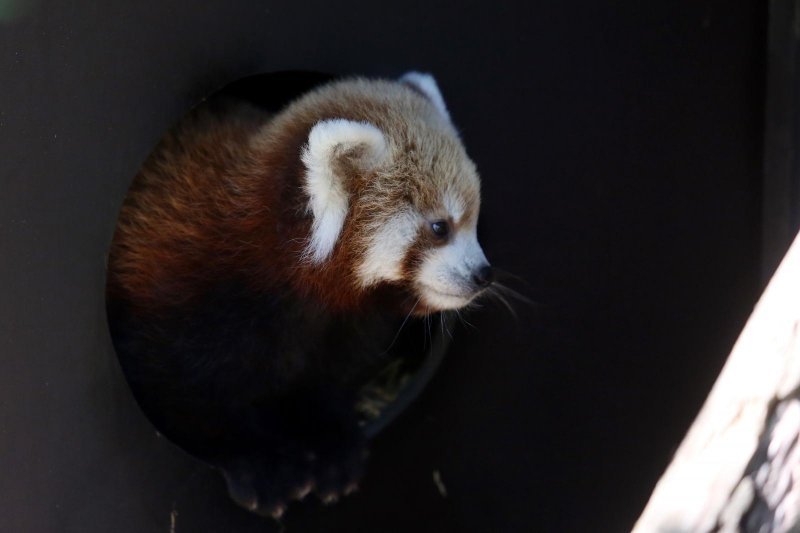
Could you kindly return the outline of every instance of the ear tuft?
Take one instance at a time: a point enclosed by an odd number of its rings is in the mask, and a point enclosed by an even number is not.
[[[450,121],[450,116],[441,93],[433,76],[429,74],[415,71],[411,71],[400,77],[400,82],[408,84],[422,93],[431,101],[439,112],[446,120]]]
[[[355,149],[361,150],[355,163],[363,170],[369,170],[378,166],[386,160],[389,150],[383,133],[372,124],[341,119],[332,119],[319,122],[310,131],[308,140],[301,157],[306,169],[304,188],[309,197],[308,207],[313,216],[312,230],[305,253],[306,258],[314,263],[320,263],[330,256],[342,230],[348,209],[348,196],[344,176],[340,176],[340,166],[336,164],[336,158]]]

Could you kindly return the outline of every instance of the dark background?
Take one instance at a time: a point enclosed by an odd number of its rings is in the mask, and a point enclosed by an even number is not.
[[[460,328],[445,363],[423,398],[376,442],[361,492],[328,509],[314,503],[292,506],[283,524],[287,532],[618,531],[629,529],[700,406],[761,289],[762,151],[766,70],[767,8],[758,1],[460,2],[456,3],[344,1],[268,2],[171,0],[163,2],[106,1],[11,3],[0,2],[0,381],[0,531],[168,532],[173,511],[177,532],[273,531],[279,528],[230,504],[221,479],[159,437],[137,409],[118,370],[104,319],[104,261],[121,201],[137,168],[164,130],[204,96],[243,75],[289,69],[396,76],[411,68],[433,72],[485,182],[480,237],[490,261],[527,281],[516,286],[539,303],[517,306],[518,318],[493,305],[468,316],[474,328]],[[442,498],[431,478],[439,470],[448,494]]]

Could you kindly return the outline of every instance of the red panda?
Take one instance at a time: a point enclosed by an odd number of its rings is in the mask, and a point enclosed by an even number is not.
[[[352,409],[360,386],[381,361],[401,320],[466,306],[493,282],[493,272],[476,238],[481,184],[475,167],[465,152],[433,77],[413,72],[396,81],[356,79],[334,81],[310,91],[274,115],[241,103],[220,102],[200,107],[164,137],[136,177],[123,206],[109,256],[107,289],[110,327],[118,355],[138,401],[162,433],[223,472],[232,499],[259,514],[280,516],[289,501],[314,490],[325,500],[350,491],[362,472],[366,443]]]

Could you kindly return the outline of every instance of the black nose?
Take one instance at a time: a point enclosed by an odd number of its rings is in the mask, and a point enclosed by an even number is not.
[[[487,264],[480,267],[473,272],[472,279],[473,283],[480,288],[484,288],[489,286],[494,280],[494,274],[493,270],[491,266]]]

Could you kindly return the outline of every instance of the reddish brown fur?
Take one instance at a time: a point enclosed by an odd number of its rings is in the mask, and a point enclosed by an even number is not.
[[[317,98],[273,118],[255,110],[242,108],[216,113],[197,111],[164,138],[137,176],[122,209],[109,260],[109,291],[127,300],[135,308],[153,312],[190,301],[216,280],[235,273],[248,282],[253,290],[262,291],[280,285],[335,309],[348,310],[364,305],[372,291],[361,289],[353,267],[366,247],[363,234],[365,221],[390,204],[411,203],[423,211],[440,208],[435,175],[421,178],[413,173],[419,168],[437,168],[437,158],[468,161],[453,135],[434,136],[423,151],[416,137],[392,125],[401,119],[382,93],[389,92],[409,109],[419,110],[431,104],[411,88],[400,89],[398,84],[385,84],[370,98],[351,88],[342,98]],[[403,165],[392,167],[398,185],[370,194],[375,175],[361,173],[349,161],[359,154],[343,154],[338,163],[346,175],[350,197],[368,199],[353,203],[332,255],[319,266],[301,259],[309,235],[310,221],[302,179],[304,168],[299,156],[315,123],[330,117],[372,122],[387,132],[404,156]],[[469,221],[478,208],[477,189],[466,188]]]
[[[252,111],[234,119],[230,116],[195,115],[176,131],[168,134],[142,168],[124,204],[110,255],[110,290],[121,293],[136,308],[152,311],[182,303],[200,294],[214,280],[237,272],[258,291],[287,280],[299,293],[314,293],[331,305],[342,307],[355,305],[352,291],[343,291],[344,284],[330,278],[341,276],[340,264],[347,261],[348,249],[342,246],[323,268],[313,268],[299,261],[309,229],[309,220],[305,213],[305,201],[299,181],[302,169],[298,156],[311,126],[298,123],[282,135],[283,150],[254,151],[249,141],[266,118]]]

